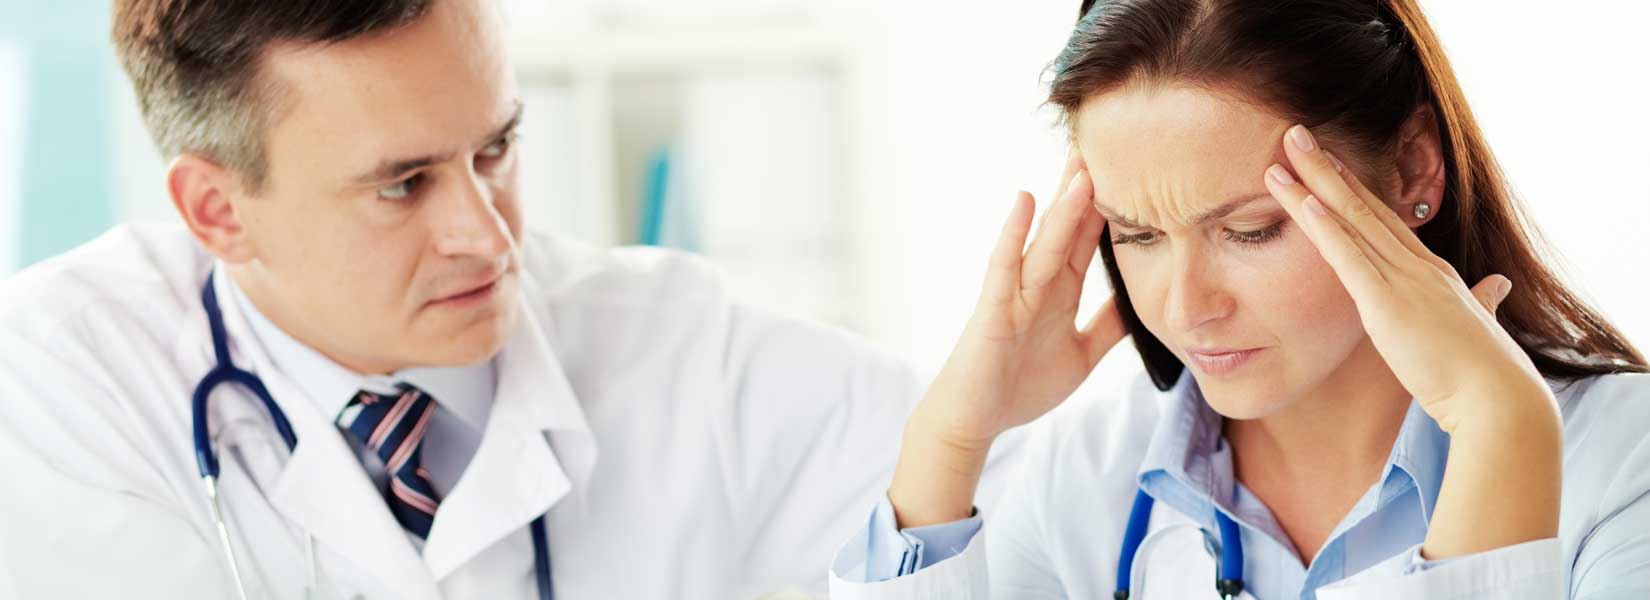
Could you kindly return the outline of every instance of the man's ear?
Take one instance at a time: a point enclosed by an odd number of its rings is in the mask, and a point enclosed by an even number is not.
[[[232,200],[241,188],[237,175],[213,161],[199,155],[186,153],[174,158],[167,171],[167,189],[177,212],[198,241],[214,256],[229,263],[241,263],[253,258],[252,246]]]
[[[1430,107],[1422,107],[1413,112],[1401,127],[1396,159],[1398,174],[1398,197],[1392,200],[1392,207],[1409,227],[1416,228],[1440,213],[1445,185],[1446,170],[1438,121]],[[1415,207],[1422,202],[1430,206],[1426,217],[1417,217]]]

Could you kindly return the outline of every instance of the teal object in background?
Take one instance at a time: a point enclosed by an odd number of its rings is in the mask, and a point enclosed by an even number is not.
[[[640,230],[638,238],[642,245],[661,246],[666,215],[666,197],[670,168],[670,149],[666,147],[655,151],[650,160],[647,179],[644,185],[644,194],[642,205]]]
[[[694,204],[674,169],[674,163],[678,163],[678,151],[668,144],[659,148],[650,155],[640,206],[638,241],[643,245],[667,247],[693,252],[702,252],[702,246],[699,237],[699,217]]]
[[[0,36],[20,47],[25,79],[22,124],[23,138],[19,153],[20,199],[17,240],[0,240],[15,246],[18,265],[0,265],[0,274],[63,252],[99,235],[115,222],[115,114],[110,86],[123,80],[108,41],[110,3],[98,1],[45,2],[30,0],[0,0]]]

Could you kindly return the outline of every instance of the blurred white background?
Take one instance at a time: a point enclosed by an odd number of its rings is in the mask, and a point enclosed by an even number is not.
[[[1037,0],[1010,4],[871,0],[505,0],[513,29],[510,43],[528,98],[524,182],[530,225],[607,244],[660,243],[705,252],[725,268],[739,296],[781,311],[840,324],[932,368],[942,361],[971,307],[989,247],[1016,189],[1047,199],[1064,159],[1063,136],[1043,102],[1043,69],[1062,46],[1077,10],[1078,0]],[[1650,16],[1650,3],[1588,0],[1565,3],[1424,0],[1493,146],[1540,227],[1559,252],[1553,259],[1563,273],[1642,349],[1650,349],[1650,115],[1650,44],[1640,29]],[[106,43],[108,2],[0,0],[0,276],[74,246],[118,222],[175,220],[162,189],[162,166],[138,121],[134,101]],[[1139,369],[1133,352],[1114,352],[1100,371]],[[1104,296],[1102,277],[1094,277],[1088,307]]]

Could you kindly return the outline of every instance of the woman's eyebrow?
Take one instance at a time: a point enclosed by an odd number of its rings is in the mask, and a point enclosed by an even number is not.
[[[1196,226],[1225,217],[1252,202],[1270,197],[1270,193],[1262,192],[1238,197],[1198,214],[1188,221],[1189,225]],[[1151,227],[1142,225],[1130,219],[1123,217],[1096,201],[1094,206],[1109,222],[1125,228],[1138,229],[1145,229]]]

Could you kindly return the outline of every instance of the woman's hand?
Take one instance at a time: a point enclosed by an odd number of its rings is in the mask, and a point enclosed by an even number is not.
[[[1042,416],[1068,397],[1126,332],[1113,300],[1108,300],[1082,330],[1076,327],[1076,314],[1085,277],[1097,249],[1105,220],[1093,207],[1093,189],[1080,156],[1073,155],[1063,174],[1058,200],[1046,211],[1035,239],[1026,247],[1035,202],[1028,193],[1020,193],[996,244],[978,303],[957,345],[909,421],[890,496],[902,528],[966,518],[987,450],[999,433]]]
[[[1484,412],[1507,410],[1509,406],[1490,395],[1546,386],[1532,362],[1496,320],[1494,312],[1513,285],[1502,275],[1489,275],[1470,290],[1451,264],[1430,252],[1394,212],[1313,140],[1305,126],[1295,126],[1286,133],[1284,145],[1293,170],[1280,165],[1271,166],[1264,177],[1269,190],[1290,213],[1338,276],[1355,303],[1367,334],[1398,380],[1448,433],[1461,422]]]
[[[1035,201],[1030,194],[1021,191],[995,246],[978,303],[955,348],[918,409],[943,424],[953,443],[987,445],[1000,433],[1043,415],[1069,396],[1125,333],[1113,299],[1108,299],[1082,330],[1075,325],[1079,299],[1106,220],[1093,207],[1093,188],[1079,155],[1068,161],[1058,200],[1046,211],[1035,239],[1025,248]]]
[[[1470,290],[1453,267],[1430,251],[1382,200],[1371,193],[1344,165],[1322,150],[1303,125],[1288,130],[1284,144],[1294,174],[1280,164],[1271,166],[1264,177],[1269,190],[1299,224],[1352,296],[1368,336],[1398,380],[1452,438],[1448,464],[1422,554],[1431,559],[1470,553],[1556,535],[1561,465],[1562,427],[1554,397],[1534,365],[1495,318],[1494,313],[1512,286],[1505,276],[1491,274]]]

